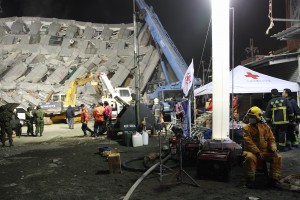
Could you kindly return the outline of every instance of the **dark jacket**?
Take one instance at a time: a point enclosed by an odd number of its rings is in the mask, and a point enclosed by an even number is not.
[[[66,111],[66,117],[69,118],[74,118],[75,116],[74,109],[72,107],[68,107]]]
[[[176,105],[177,103],[175,99],[172,99],[168,102],[170,106],[170,111],[175,112],[176,110]]]
[[[272,124],[288,124],[294,120],[294,112],[291,104],[287,99],[283,97],[278,95],[279,96],[276,96],[269,101],[266,110],[266,121],[268,122],[272,122]]]
[[[0,126],[3,127],[11,127],[11,122],[13,118],[13,113],[7,110],[3,110],[5,111],[1,112],[0,117]]]
[[[293,109],[294,113],[294,118],[296,123],[300,123],[300,109],[297,104],[296,100],[291,97],[287,97],[287,98],[289,101]]]
[[[33,117],[33,112],[27,111],[25,113],[25,118],[26,122],[29,122],[27,123],[32,122],[33,122],[34,118]]]

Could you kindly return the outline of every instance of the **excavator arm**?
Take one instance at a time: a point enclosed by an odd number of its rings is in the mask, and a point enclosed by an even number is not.
[[[89,77],[81,79],[71,81],[69,85],[68,89],[66,93],[66,97],[64,101],[64,105],[65,107],[71,105],[71,106],[75,106],[76,104],[76,95],[77,87],[81,86],[87,83],[92,81],[93,80],[93,76],[91,74]]]

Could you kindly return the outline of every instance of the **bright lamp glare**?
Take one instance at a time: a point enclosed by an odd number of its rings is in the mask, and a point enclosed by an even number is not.
[[[229,77],[228,77],[230,61],[229,32],[229,0],[211,0],[212,12],[212,47],[213,81],[213,139],[225,139],[229,132],[229,89],[228,87]]]

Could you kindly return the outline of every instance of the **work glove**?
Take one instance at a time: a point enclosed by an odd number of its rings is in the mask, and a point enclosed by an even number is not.
[[[261,152],[257,152],[259,153],[256,153],[257,158],[261,160],[265,159],[264,158],[264,156]]]
[[[275,154],[276,153],[279,151],[276,149],[270,151]]]

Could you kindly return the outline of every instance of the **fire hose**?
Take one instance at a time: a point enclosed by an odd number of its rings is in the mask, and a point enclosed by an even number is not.
[[[145,177],[149,175],[156,167],[160,165],[160,162],[157,163],[150,168],[136,181],[128,191],[123,200],[128,200],[132,194],[133,192],[136,188],[142,181]],[[171,154],[167,155],[162,161],[162,163],[166,162],[171,156]]]
[[[155,161],[158,157],[159,159],[159,154],[155,153],[152,153],[146,156],[143,156],[139,157],[124,161],[121,165],[123,169],[125,169],[131,171],[145,172],[146,171],[153,165],[153,161]],[[144,168],[140,167],[141,168],[130,166],[129,164],[135,161],[139,161],[137,160],[143,160],[143,162]],[[173,157],[171,157],[166,161],[170,160],[169,159],[174,161],[175,163],[171,165],[168,165],[168,168],[175,168],[179,166],[179,163],[177,159]],[[166,154],[162,156],[162,159],[169,155],[167,154]],[[159,171],[159,169],[156,170]]]

